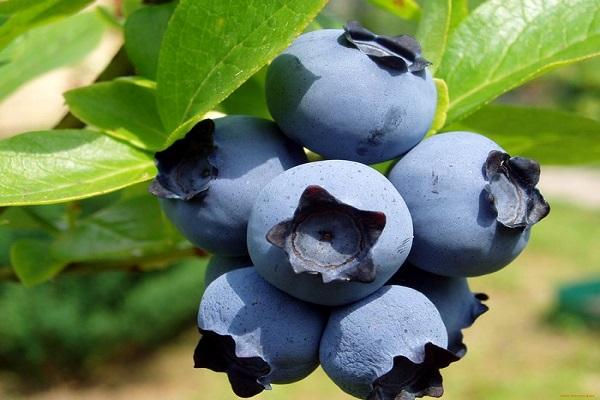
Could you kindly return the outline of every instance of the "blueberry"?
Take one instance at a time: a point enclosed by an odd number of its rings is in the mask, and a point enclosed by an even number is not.
[[[204,279],[204,285],[207,286],[220,276],[230,271],[237,269],[251,266],[252,262],[248,255],[237,257],[227,257],[225,256],[213,255],[206,267]]]
[[[319,30],[304,34],[272,62],[268,70],[266,82],[266,98],[270,112],[284,133],[311,150],[331,159],[346,159],[370,164],[392,159],[406,152],[420,141],[429,129],[435,112],[437,95],[435,85],[426,67],[429,63],[420,56],[421,50],[415,39],[405,35],[394,37],[376,36],[356,23],[348,23],[344,30]]]
[[[446,277],[429,273],[406,263],[399,270],[388,283],[412,288],[424,294],[437,308],[446,327],[448,338],[448,349],[460,357],[465,356],[467,348],[463,342],[461,330],[472,325],[475,320],[489,308],[481,302],[489,297],[482,293],[472,293],[469,288],[467,279],[462,277]]]
[[[347,306],[333,310],[320,343],[320,360],[323,368],[329,377],[345,392],[362,399],[412,399],[426,395],[438,397],[443,394],[442,381],[439,369],[458,359],[453,353],[445,349],[447,345],[446,330],[439,313],[433,304],[421,293],[410,288],[399,286],[385,286],[366,298]]]
[[[318,365],[318,345],[326,322],[326,316],[320,309],[297,300],[271,286],[260,277],[253,268],[243,268],[225,273],[210,284],[206,289],[200,304],[198,322],[201,337],[194,353],[195,368],[207,368],[217,372],[226,372],[234,392],[241,397],[250,397],[270,388],[271,383],[279,384],[297,381],[309,375]]]
[[[303,149],[285,137],[273,122],[249,116],[229,116],[213,121],[208,119],[200,122],[182,139],[176,142],[169,148],[156,154],[158,174],[150,188],[151,193],[157,195],[166,214],[187,239],[197,246],[216,253],[229,256],[240,256],[246,254],[246,228],[253,201],[262,187],[282,171],[307,161]]]
[[[540,168],[535,161],[510,156],[494,142],[480,135],[467,132],[452,132],[433,136],[415,147],[396,164],[388,177],[404,198],[413,218],[415,239],[408,260],[417,267],[439,275],[452,276],[476,276],[497,271],[512,261],[524,248],[529,238],[531,226],[548,214],[549,207],[535,186],[539,180]]]
[[[412,239],[412,224],[410,215],[401,196],[384,176],[370,167],[352,161],[333,160],[309,163],[291,169],[281,174],[264,187],[256,199],[248,225],[248,251],[258,272],[268,281],[280,289],[302,300],[325,305],[340,305],[361,299],[381,287],[396,271],[408,254]]]

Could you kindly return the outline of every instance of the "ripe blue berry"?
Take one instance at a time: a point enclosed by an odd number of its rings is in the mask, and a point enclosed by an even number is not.
[[[326,305],[340,305],[361,299],[381,287],[396,271],[408,254],[412,239],[412,225],[410,215],[402,198],[386,178],[370,167],[351,161],[332,160],[305,164],[288,170],[271,181],[260,193],[255,202],[248,225],[248,250],[258,272],[268,281],[285,292],[305,301]]]
[[[214,121],[206,119],[200,122],[182,139],[176,142],[169,148],[156,154],[158,174],[150,188],[151,193],[159,197],[165,213],[186,238],[199,247],[222,255],[239,256],[246,254],[246,228],[253,201],[262,187],[281,172],[306,161],[303,149],[285,137],[273,122],[249,116],[228,116]]]
[[[547,215],[549,207],[535,186],[539,180],[540,168],[535,161],[507,155],[497,144],[481,135],[467,132],[452,132],[433,136],[415,147],[396,164],[389,174],[389,179],[403,196],[413,217],[415,238],[408,261],[419,268],[439,275],[452,276],[477,276],[497,271],[512,261],[524,248],[529,238],[531,226]]]
[[[370,164],[394,158],[406,152],[420,141],[429,129],[435,112],[437,95],[433,80],[426,68],[428,62],[422,58],[419,44],[407,35],[393,37],[377,36],[355,23],[348,23],[344,30],[320,30],[303,34],[285,51],[272,62],[268,70],[266,84],[266,97],[270,112],[285,134],[309,149],[331,159],[346,159]]]
[[[318,345],[326,322],[326,316],[318,308],[297,300],[271,286],[260,277],[253,268],[242,268],[224,274],[211,283],[206,289],[200,304],[198,322],[201,337],[194,353],[195,368],[207,368],[217,372],[226,372],[234,392],[241,397],[250,397],[270,388],[271,383],[281,384],[295,382],[309,375],[318,365]]]
[[[433,304],[421,293],[413,289],[400,286],[385,286],[368,297],[352,304],[334,309],[327,324],[320,346],[320,360],[323,368],[329,377],[345,392],[362,399],[412,399],[426,395],[438,397],[443,393],[442,380],[439,369],[458,359],[453,353],[445,349],[447,345],[446,330],[439,313]]]
[[[424,294],[436,307],[440,314],[446,328],[448,336],[448,349],[460,357],[465,356],[467,348],[463,341],[463,336],[461,330],[472,325],[479,316],[488,310],[487,306],[483,304],[481,300],[487,300],[487,295],[480,293],[475,294],[470,291],[466,277],[448,277],[432,274],[405,263],[388,283],[412,288]]]
[[[230,271],[241,268],[252,266],[252,262],[248,256],[234,257],[230,257],[215,255],[213,255],[206,267],[204,281],[205,288],[207,286],[220,276]]]

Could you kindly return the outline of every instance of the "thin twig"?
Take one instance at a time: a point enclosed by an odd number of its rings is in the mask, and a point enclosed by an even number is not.
[[[16,281],[18,280],[12,268],[7,266],[1,266],[0,269],[0,282],[7,281]]]

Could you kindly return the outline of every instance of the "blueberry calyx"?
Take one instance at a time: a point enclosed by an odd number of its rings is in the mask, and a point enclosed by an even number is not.
[[[497,221],[508,228],[525,229],[542,220],[550,211],[550,207],[540,192],[535,186],[539,182],[540,172],[539,163],[530,159],[519,157],[512,157],[508,154],[494,149],[489,153],[484,166],[485,177],[488,182],[485,188],[493,207],[497,212]]]
[[[357,21],[350,21],[344,25],[345,39],[366,55],[386,66],[398,70],[412,72],[418,72],[423,70],[431,63],[421,56],[421,48],[419,43],[410,35],[391,36],[377,35],[361,26]]]
[[[264,361],[261,357],[238,357],[235,353],[235,340],[229,335],[220,335],[212,331],[200,329],[201,337],[194,351],[194,368],[206,368],[216,372],[226,372],[235,395],[244,398],[253,397],[266,389],[270,389],[270,385],[261,383],[261,380],[270,373],[271,369],[268,363]]]
[[[320,274],[324,283],[335,281],[355,281],[369,283],[375,279],[376,270],[373,264],[370,250],[376,243],[386,224],[386,215],[381,212],[360,210],[338,200],[323,188],[316,185],[310,185],[303,191],[292,219],[281,222],[272,227],[266,237],[270,243],[284,250],[295,273]]]
[[[205,119],[197,124],[188,132],[184,138],[176,141],[168,148],[155,154],[155,160],[158,171],[157,175],[149,187],[149,192],[158,197],[188,201],[203,196],[208,189],[210,181],[217,176],[218,171],[211,159],[212,154],[215,147],[213,139],[215,124],[211,119]]]
[[[471,315],[469,320],[466,325],[462,327],[458,334],[457,343],[453,344],[449,343],[449,348],[454,354],[460,358],[462,358],[466,355],[467,351],[467,347],[463,340],[464,335],[462,333],[462,329],[470,327],[480,316],[488,311],[489,307],[482,302],[489,300],[489,296],[484,293],[472,293],[476,301],[472,303],[471,308]]]
[[[438,369],[447,367],[451,363],[459,360],[459,357],[450,351],[436,345],[428,341],[424,347],[424,360],[420,363],[416,363],[403,356],[398,356],[394,357],[392,369],[388,372],[374,381],[372,385],[373,389],[366,400],[413,400],[417,397],[429,396],[434,397],[441,397],[443,393],[442,377]]]
[[[479,293],[474,293],[475,298],[480,301],[485,301],[489,300],[489,296],[488,295],[484,293],[478,292]],[[486,310],[487,312],[487,306],[483,305],[481,306],[484,306],[486,308],[485,312]],[[482,314],[477,314],[480,315]]]

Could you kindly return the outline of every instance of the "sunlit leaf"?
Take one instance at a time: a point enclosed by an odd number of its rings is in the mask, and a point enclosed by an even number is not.
[[[242,2],[235,0],[209,0],[205,1],[181,0],[168,26],[161,48],[157,75],[159,111],[166,128],[173,132],[169,138],[169,143],[180,137],[208,111],[214,107],[287,46],[308,24],[325,4],[327,0],[251,0]]]
[[[436,86],[437,96],[437,101],[436,110],[432,124],[429,131],[427,135],[433,134],[445,126],[446,119],[449,101],[448,92],[447,86],[443,80],[435,78],[434,81]]]
[[[589,164],[600,164],[600,122],[571,113],[553,110],[503,105],[488,105],[461,121],[448,127],[449,130],[469,130],[486,135],[501,145],[511,154],[533,158],[544,164],[566,165]]]
[[[138,147],[145,149],[156,150],[160,148],[166,140],[167,134],[162,125],[156,105],[155,88],[143,81],[137,81],[129,79],[120,79],[109,82],[102,82],[89,86],[72,90],[64,94],[66,101],[73,114],[90,125],[98,127],[116,137],[124,140]]]
[[[73,64],[81,60],[97,46],[101,39],[106,26],[95,13],[85,13],[80,15],[73,16],[52,24],[34,29],[12,43],[0,52],[0,60],[4,60],[2,65],[0,62],[0,99],[4,98],[26,82],[48,71],[64,66]]]
[[[0,141],[0,205],[49,204],[90,197],[109,192],[143,181],[151,179],[155,174],[155,170],[152,155],[144,152],[101,133],[87,130],[57,130],[26,133]]]
[[[5,19],[0,26],[0,50],[21,34],[36,26],[47,23],[59,18],[73,14],[92,2],[94,0],[10,0],[0,3],[0,15]]]
[[[600,54],[600,0],[489,0],[473,11],[456,29],[450,38],[437,74],[448,85],[450,100],[448,116],[448,122],[457,121],[496,97],[551,69]]]
[[[464,18],[468,13],[468,0],[422,0],[423,8],[416,36],[422,46],[424,56],[433,64],[429,67],[432,72],[435,72],[439,66],[447,45],[448,39],[453,30]]]
[[[401,18],[405,19],[409,19],[418,18],[420,11],[420,7],[418,3],[414,0],[369,0],[369,2],[378,7]]]

